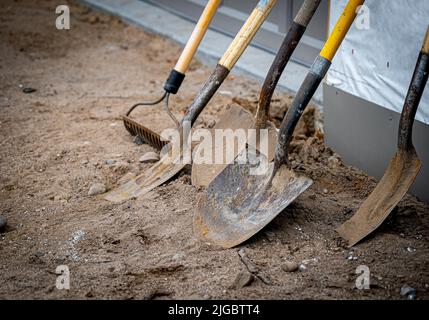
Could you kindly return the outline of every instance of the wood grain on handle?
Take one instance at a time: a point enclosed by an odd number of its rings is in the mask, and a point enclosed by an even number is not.
[[[422,49],[421,51],[426,54],[429,54],[429,27],[428,27],[425,37]]]
[[[322,0],[305,0],[296,16],[295,15],[294,22],[301,25],[302,26],[307,27],[310,21],[318,7],[321,1]]]
[[[222,0],[210,0],[206,6],[188,41],[174,69],[180,73],[185,74],[208,28]]]
[[[229,70],[231,70],[251,41],[271,11],[277,0],[261,0],[258,5],[253,11],[239,32],[235,37],[233,41],[219,62],[219,64],[225,67]]]

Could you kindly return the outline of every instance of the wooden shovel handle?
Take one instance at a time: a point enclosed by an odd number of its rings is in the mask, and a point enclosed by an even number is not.
[[[231,70],[243,53],[271,11],[277,0],[260,0],[256,7],[248,18],[219,62],[219,64],[223,66],[229,70]]]
[[[209,0],[202,14],[191,35],[185,47],[180,56],[174,69],[178,72],[185,74],[204,36],[222,0]]]
[[[214,70],[196,96],[194,100],[188,109],[186,114],[182,120],[182,124],[185,122],[191,122],[191,127],[205,107],[226,78],[233,67],[249,44],[277,1],[278,0],[260,0],[255,8],[223,56],[218,63]]]
[[[422,45],[422,50],[420,50],[424,53],[429,54],[429,28],[428,26],[424,40],[423,47]]]

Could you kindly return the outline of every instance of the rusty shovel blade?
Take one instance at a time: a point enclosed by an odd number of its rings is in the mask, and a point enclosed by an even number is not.
[[[263,228],[312,184],[312,180],[289,169],[285,166],[280,167],[272,178],[273,163],[265,164],[264,174],[250,174],[255,171],[255,166],[248,163],[244,164],[234,163],[228,165],[211,183],[199,198],[194,219],[194,230],[196,234],[215,244],[225,248],[230,248],[240,244],[250,238]]]
[[[417,176],[421,166],[421,163],[416,153],[414,148],[407,151],[399,149],[392,159],[384,175],[375,188],[353,217],[340,226],[337,230],[340,236],[347,240],[349,246],[353,246],[375,230],[381,225],[407,192]]]

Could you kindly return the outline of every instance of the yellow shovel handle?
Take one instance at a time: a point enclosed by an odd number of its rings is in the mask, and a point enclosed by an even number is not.
[[[364,4],[365,0],[349,0],[349,1],[341,16],[337,22],[327,41],[319,55],[331,62],[347,33],[355,18],[359,7]]]
[[[180,73],[185,74],[197,49],[201,42],[222,0],[210,0],[207,4],[201,16],[190,37],[176,65],[174,69]]]
[[[257,6],[253,11],[239,32],[235,37],[233,41],[219,62],[219,64],[225,67],[230,71],[241,56],[271,11],[277,0],[260,0]]]

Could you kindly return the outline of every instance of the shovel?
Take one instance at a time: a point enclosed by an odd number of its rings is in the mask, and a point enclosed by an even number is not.
[[[335,54],[356,16],[357,8],[364,3],[364,0],[350,0],[320,54],[315,60],[284,119],[278,135],[274,163],[269,163],[259,174],[254,167],[260,165],[249,162],[244,164],[236,163],[228,165],[213,181],[199,198],[196,213],[194,217],[194,228],[195,232],[211,242],[226,248],[231,248],[247,240],[263,228],[313,183],[311,179],[292,170],[288,160],[288,150],[294,129],[300,117],[328,70]]]
[[[141,139],[157,149],[160,149],[168,142],[161,139],[160,133],[159,134],[130,117],[131,113],[139,106],[154,106],[164,101],[164,109],[178,128],[179,122],[169,109],[169,100],[170,94],[176,94],[178,91],[185,77],[185,74],[215,14],[222,0],[210,0],[207,4],[186,45],[173,70],[171,70],[170,74],[164,86],[164,93],[160,98],[152,102],[141,102],[136,104],[131,107],[123,118],[125,127],[130,134],[134,136],[139,136]]]
[[[277,139],[277,133],[275,127],[272,123],[268,122],[271,99],[280,78],[289,60],[305,31],[307,26],[314,14],[322,0],[305,0],[294,20],[274,60],[266,77],[260,93],[257,110],[255,118],[248,111],[237,105],[232,105],[228,111],[221,117],[217,123],[210,131],[211,137],[215,137],[216,133],[226,129],[233,130],[237,134],[233,140],[233,150],[226,150],[229,144],[225,143],[220,144],[212,142],[211,149],[212,160],[208,163],[204,162],[199,163],[195,155],[192,167],[191,180],[193,185],[199,187],[207,187],[210,183],[229,163],[233,162],[236,156],[246,147],[246,143],[253,143],[244,139],[238,139],[239,130],[243,130],[248,133],[248,129],[253,129],[254,133],[258,134],[253,141],[257,150],[264,153],[269,161],[273,160],[275,142]],[[206,146],[203,142],[194,150],[194,155],[202,154]],[[267,145],[263,145],[265,149],[261,147],[260,137],[268,138]],[[223,155],[222,161],[215,162],[214,156],[219,154]],[[260,129],[268,129],[266,137],[261,134]],[[229,151],[228,156],[226,157],[227,151]]]
[[[114,202],[118,202],[139,196],[148,192],[158,186],[169,180],[182,170],[190,160],[190,146],[189,139],[190,129],[200,114],[226,78],[229,73],[250,43],[256,33],[271,11],[277,0],[260,0],[231,44],[200,91],[195,98],[181,122],[179,130],[180,138],[178,143],[170,143],[164,147],[168,152],[153,166],[142,174],[127,181],[117,189],[110,192],[105,195],[105,199]]]
[[[428,29],[424,41],[404,104],[400,120],[398,139],[398,149],[383,176],[373,191],[352,218],[347,221],[336,230],[340,236],[347,240],[350,247],[356,244],[380,226],[403,197],[409,189],[419,172],[421,164],[412,142],[412,129],[415,115],[426,84],[428,79],[429,71],[429,28]]]

